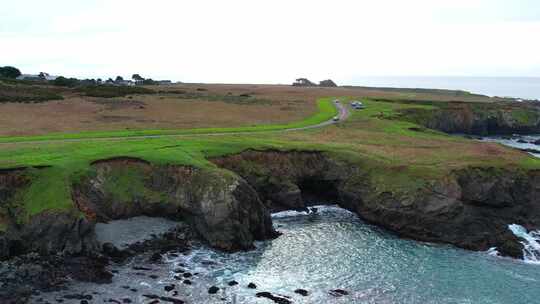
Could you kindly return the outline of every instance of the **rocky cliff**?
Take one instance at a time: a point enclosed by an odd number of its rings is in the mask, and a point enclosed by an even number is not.
[[[473,250],[485,250],[496,246],[503,254],[517,257],[521,255],[521,245],[506,226],[515,222],[529,229],[540,229],[540,171],[481,167],[450,171],[443,176],[426,179],[410,184],[400,185],[374,176],[385,168],[365,168],[342,161],[320,152],[296,151],[259,151],[249,150],[239,154],[211,159],[220,169],[167,165],[156,165],[138,159],[118,158],[95,162],[88,172],[72,184],[73,210],[50,210],[34,215],[27,221],[16,220],[21,207],[17,205],[17,193],[31,182],[22,169],[0,173],[0,207],[4,228],[0,237],[0,253],[3,258],[31,251],[43,253],[90,253],[98,250],[93,229],[95,223],[141,215],[164,217],[188,221],[196,232],[213,247],[228,251],[251,249],[255,240],[263,240],[277,236],[271,225],[270,211],[302,209],[311,204],[335,203],[358,214],[362,218],[405,237],[426,241],[447,243]],[[405,169],[401,173],[409,180],[413,179]]]
[[[363,219],[386,228],[402,236],[423,241],[448,243],[471,250],[485,250],[497,246],[502,254],[517,257],[522,255],[520,243],[506,227],[512,223],[518,223],[530,229],[540,229],[540,171],[505,170],[490,168],[468,168],[451,172],[442,178],[424,181],[419,187],[399,188],[378,183],[362,168],[338,162],[321,153],[309,152],[247,151],[241,154],[212,160],[218,165],[238,173],[258,190],[269,208],[275,210],[305,207],[307,203],[325,201],[337,204],[356,213]]]
[[[1,173],[0,178],[0,207],[4,228],[0,235],[0,259],[27,252],[38,252],[42,254],[62,253],[75,254],[96,252],[100,248],[95,239],[94,228],[95,223],[141,215],[164,217],[188,221],[206,242],[212,246],[227,251],[251,249],[254,241],[275,237],[276,233],[272,227],[270,215],[253,188],[240,177],[224,170],[204,169],[180,166],[156,166],[141,160],[125,158],[118,158],[94,163],[89,173],[72,185],[73,208],[66,210],[48,210],[21,220],[24,207],[18,202],[17,193],[23,192],[28,183],[32,182],[23,169]]]
[[[401,110],[398,119],[405,120],[420,124],[426,127],[442,131],[448,133],[458,133],[485,136],[490,135],[521,134],[540,133],[540,107],[532,103],[467,103],[454,102],[450,103],[434,103],[435,109],[416,108],[412,108]]]

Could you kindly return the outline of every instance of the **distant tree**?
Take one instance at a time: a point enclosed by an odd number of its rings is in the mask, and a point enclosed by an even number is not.
[[[133,80],[136,81],[142,81],[146,80],[144,78],[139,75],[141,74],[133,74],[132,77]]]
[[[98,78],[97,81],[98,84],[101,84],[103,82],[101,78]]]
[[[70,87],[74,87],[78,85],[79,85],[80,81],[78,79],[74,78],[68,78],[61,76],[59,78],[58,76],[55,80],[51,81],[52,84],[57,86]]]
[[[14,67],[10,66],[3,66],[5,67],[0,67],[0,76],[3,77],[10,78],[14,78],[12,79],[19,77],[21,74],[20,70]]]
[[[298,78],[293,84],[293,86],[302,86],[306,87],[311,86],[317,86],[317,85],[306,78]]]
[[[120,82],[124,81],[123,77],[119,76],[117,76],[115,80],[115,82]]]
[[[330,79],[326,80],[320,81],[319,86],[324,87],[337,87],[336,83]]]
[[[105,82],[108,84],[113,84],[114,82],[115,81],[111,78],[107,78],[109,79]]]
[[[150,78],[147,79],[144,79],[143,82],[144,85],[154,85],[158,83]]]
[[[98,82],[94,79],[85,79],[79,82],[79,84],[83,86],[95,86],[97,83]]]

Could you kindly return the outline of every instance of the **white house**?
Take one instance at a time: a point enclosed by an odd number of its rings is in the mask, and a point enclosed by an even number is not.
[[[59,77],[58,76],[54,76],[44,72],[40,72],[40,73],[36,75],[30,74],[22,74],[21,76],[17,77],[17,80],[21,80],[46,81],[52,81]]]

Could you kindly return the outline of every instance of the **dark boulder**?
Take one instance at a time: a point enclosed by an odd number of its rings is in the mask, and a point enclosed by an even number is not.
[[[339,297],[348,295],[350,294],[346,291],[341,289],[334,289],[329,292],[330,294],[336,297]]]
[[[211,294],[216,294],[219,290],[219,288],[215,286],[211,286],[208,290],[208,293]]]
[[[303,289],[296,289],[294,292],[298,294],[303,296],[307,296],[309,294],[307,290]]]
[[[261,298],[265,298],[270,300],[278,304],[288,304],[292,303],[290,300],[284,297],[276,296],[274,295],[269,292],[260,292],[256,294],[256,297]]]

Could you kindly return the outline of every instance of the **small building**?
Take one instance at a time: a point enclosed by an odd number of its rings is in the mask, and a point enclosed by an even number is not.
[[[135,84],[136,83],[131,80],[121,80],[119,81],[115,81],[115,84],[122,86],[134,86]]]
[[[22,74],[15,79],[20,80],[25,80],[38,81],[42,80],[39,76],[39,75],[26,74]]]
[[[59,76],[54,76],[49,74],[45,72],[40,72],[40,73],[36,75],[32,74],[23,74],[16,78],[17,80],[21,80],[40,81],[53,81],[57,79],[58,77]]]

